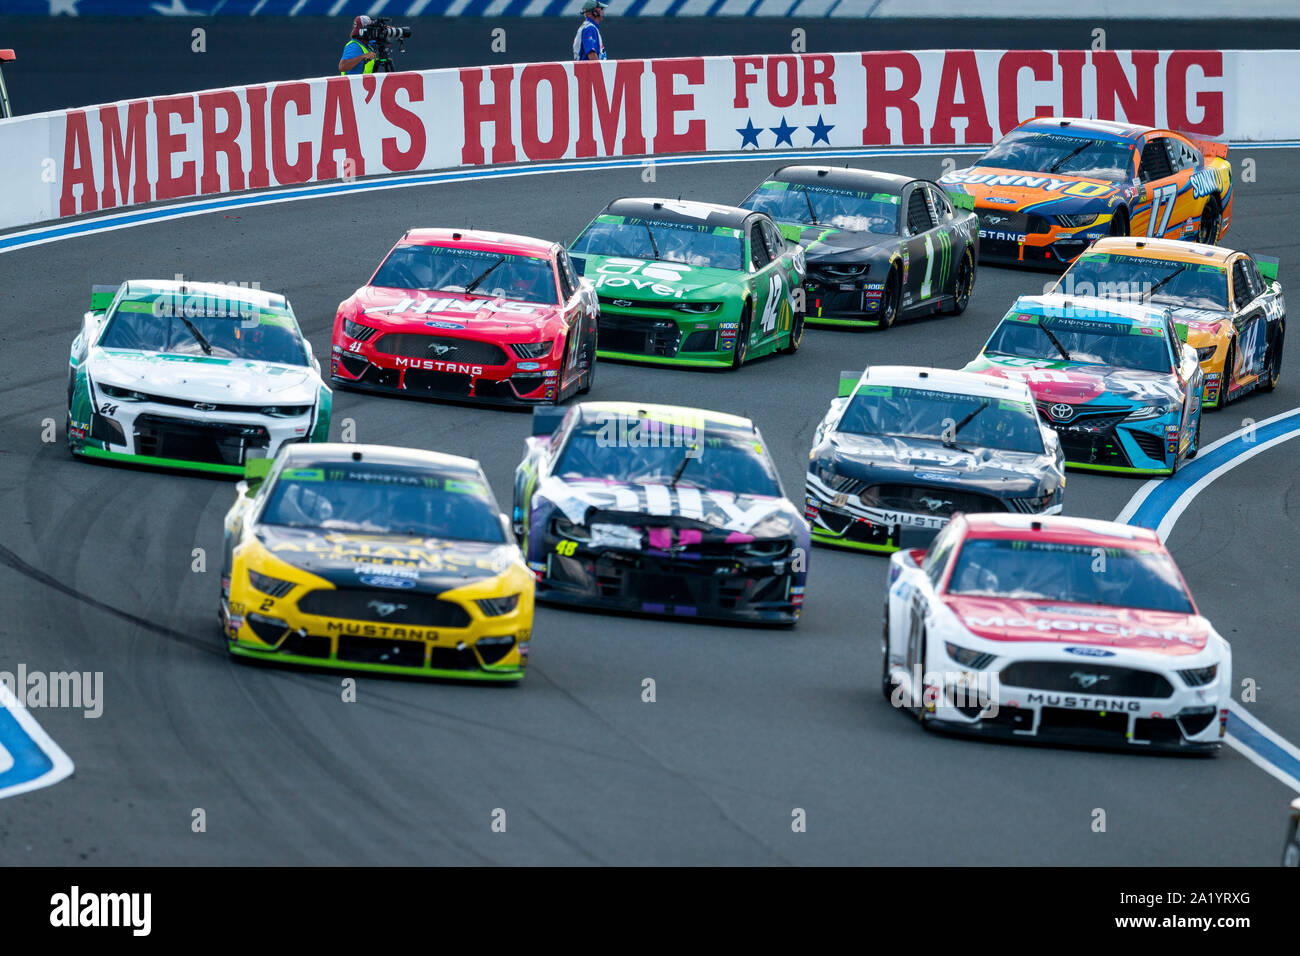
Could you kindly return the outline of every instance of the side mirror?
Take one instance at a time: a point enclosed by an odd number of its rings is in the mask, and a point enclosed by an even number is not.
[[[919,568],[926,555],[926,549],[918,548],[908,550],[908,555],[912,562]]]
[[[510,517],[504,513],[499,513],[499,518],[503,533],[507,540],[511,542],[515,541],[515,536],[513,527]]]

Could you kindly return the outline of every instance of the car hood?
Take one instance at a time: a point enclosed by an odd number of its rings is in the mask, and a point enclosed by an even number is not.
[[[507,336],[514,332],[529,332],[539,329],[559,314],[559,306],[526,302],[474,293],[426,292],[375,287],[364,287],[354,294],[353,301],[362,311],[361,322],[365,324],[401,327],[430,334],[444,330],[451,331],[472,330],[476,334],[495,334]]]
[[[1185,328],[1189,334],[1195,334],[1201,336],[1218,334],[1222,325],[1230,321],[1227,311],[1221,311],[1187,307],[1171,308],[1172,315],[1177,326]]]
[[[1206,647],[1211,632],[1208,621],[1197,615],[1133,609],[968,596],[945,596],[944,602],[961,624],[978,637],[999,642],[1024,642],[1111,647],[1175,656],[1197,654]],[[1091,658],[1086,655],[1081,657],[1081,663]]]
[[[906,479],[940,484],[950,482],[999,488],[1015,482],[1025,482],[1036,487],[1039,478],[1048,471],[1050,461],[1044,452],[1037,454],[964,446],[965,450],[948,447],[936,442],[858,435],[835,432],[828,440],[833,470],[838,474],[866,480],[894,481]]]
[[[438,593],[499,574],[518,558],[514,545],[418,538],[404,536],[355,534],[261,525],[256,530],[256,536],[263,546],[278,559],[331,582],[337,587],[385,587],[397,590],[415,589],[428,593]]]
[[[745,273],[726,269],[692,266],[682,263],[616,257],[582,256],[573,254],[574,261],[584,260],[580,270],[602,297],[633,301],[664,300],[700,301],[723,296],[734,290],[734,283]]]
[[[311,366],[291,366],[239,359],[228,359],[128,350],[94,348],[88,357],[87,367],[94,382],[99,385],[107,384],[149,394],[189,401],[205,401],[222,404],[266,405],[297,405],[314,404],[319,396],[320,378]]]
[[[1045,203],[1052,203],[1054,212],[1065,214],[1111,208],[1111,198],[1127,193],[1129,187],[1126,182],[1117,182],[1057,173],[1046,173],[978,166],[954,171],[943,176],[939,181],[945,188],[970,195],[978,206],[987,206],[989,213],[997,209],[1024,211]]]
[[[1009,363],[997,357],[983,355],[965,369],[1026,383],[1038,404],[1062,403],[1079,404],[1107,397],[1145,404],[1166,401],[1181,403],[1183,396],[1177,380],[1172,374],[1101,365],[1078,365],[1063,361],[1038,360],[1029,365]],[[1014,359],[1014,363],[1024,363],[1024,359]]]
[[[675,490],[664,484],[621,483],[586,479],[570,481],[548,476],[540,483],[537,494],[552,503],[570,522],[583,523],[591,511],[645,517],[648,526],[658,522],[666,524],[687,522],[725,536],[740,535],[746,539],[754,537],[780,537],[792,534],[802,519],[789,501],[780,497],[745,495],[680,486]]]
[[[808,225],[781,223],[783,236],[804,246],[806,261],[812,264],[823,262],[856,262],[875,253],[886,254],[899,243],[899,236],[851,230],[825,225]]]

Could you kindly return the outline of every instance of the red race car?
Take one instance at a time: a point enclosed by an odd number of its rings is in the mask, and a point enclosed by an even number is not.
[[[503,404],[554,404],[591,389],[596,361],[598,301],[591,284],[577,275],[566,249],[558,243],[507,234],[447,229],[409,230],[391,250],[367,284],[338,306],[332,341],[331,380],[338,385],[376,391]]]

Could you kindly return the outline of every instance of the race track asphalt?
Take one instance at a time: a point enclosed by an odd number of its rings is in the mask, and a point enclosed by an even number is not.
[[[228,660],[215,625],[221,519],[234,494],[231,483],[72,460],[62,442],[67,352],[93,284],[156,276],[252,282],[288,294],[319,357],[327,358],[334,305],[358,285],[407,226],[467,225],[569,240],[610,197],[654,192],[734,203],[778,163],[768,158],[721,165],[661,166],[651,186],[633,169],[419,187],[219,213],[74,239],[0,256],[0,661],[42,670],[103,671],[103,716],[48,710],[34,714],[77,764],[70,780],[0,803],[0,864],[462,864],[1276,864],[1289,790],[1229,748],[1216,759],[1185,759],[973,742],[924,733],[877,692],[884,558],[814,550],[805,616],[795,631],[769,631],[539,609],[529,676],[519,687],[482,687],[359,676],[356,703],[343,703],[339,675],[247,666]],[[1204,611],[1234,644],[1236,673],[1259,681],[1251,712],[1291,741],[1300,737],[1295,621],[1299,620],[1300,441],[1279,445],[1218,480],[1185,513],[1169,541]],[[959,367],[971,358],[1016,295],[1041,291],[1050,276],[983,266],[966,315],[905,323],[883,333],[808,332],[799,355],[762,360],[731,374],[600,364],[593,398],[680,402],[749,415],[760,424],[790,496],[799,498],[809,440],[843,369],[884,362]],[[528,414],[336,392],[334,434],[351,417],[358,441],[420,446],[479,458],[503,502],[529,426]],[[1256,159],[1256,182],[1239,182],[1229,245],[1281,257],[1284,286],[1297,259],[1294,225],[1300,216],[1296,150],[1233,150],[1231,160]],[[1299,349],[1291,347],[1280,388],[1205,417],[1205,442],[1300,404]],[[1066,513],[1112,519],[1142,482],[1071,473]],[[941,156],[865,160],[856,164],[937,177]],[[44,419],[59,423],[58,442],[42,442]],[[206,811],[206,833],[191,832],[194,809]],[[641,701],[645,677],[656,680],[656,702]],[[795,809],[806,811],[807,832],[792,832]],[[193,571],[194,548],[206,550],[207,571]],[[506,811],[506,833],[491,829],[495,809]],[[1106,832],[1091,829],[1096,808],[1106,810]]]

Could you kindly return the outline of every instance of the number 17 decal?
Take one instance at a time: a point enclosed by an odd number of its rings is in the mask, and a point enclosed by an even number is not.
[[[1172,183],[1157,188],[1152,191],[1152,206],[1148,226],[1147,236],[1163,237],[1166,232],[1178,190],[1177,184]]]

